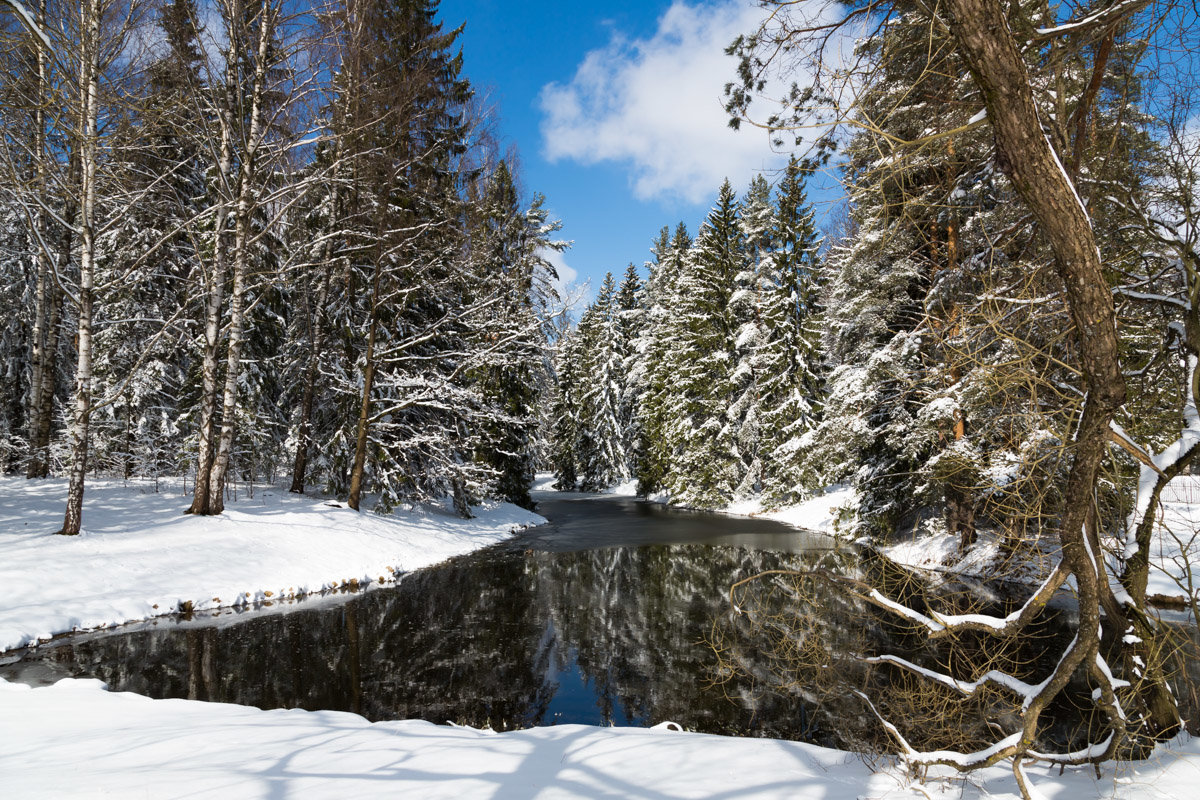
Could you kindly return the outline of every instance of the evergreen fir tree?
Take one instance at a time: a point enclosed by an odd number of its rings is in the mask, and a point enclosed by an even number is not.
[[[765,333],[757,357],[760,372],[759,413],[764,465],[763,491],[768,503],[785,505],[802,499],[806,491],[817,487],[819,479],[808,466],[809,455],[804,445],[806,435],[814,429],[819,419],[823,393],[819,298],[822,288],[818,252],[820,243],[814,222],[814,214],[806,199],[805,180],[810,172],[793,157],[778,188],[770,235],[772,250],[763,261],[759,289],[762,294],[761,311]]]
[[[579,323],[579,331],[584,381],[581,399],[579,460],[581,465],[580,484],[583,491],[600,491],[626,478],[627,457],[623,449],[624,435],[620,422],[623,390],[623,361],[618,350],[617,313],[614,280],[611,273],[606,273],[596,299],[585,311]]]
[[[726,414],[727,400],[731,395],[737,325],[730,306],[736,278],[743,268],[744,244],[739,227],[739,205],[731,185],[725,180],[714,207],[703,224],[677,283],[680,327],[671,358],[677,389],[671,402],[670,438],[679,445],[667,482],[673,498],[686,505],[704,508],[722,506],[732,498],[742,476],[735,431]]]
[[[652,249],[655,257],[645,289],[645,311],[642,325],[635,348],[639,356],[630,377],[637,388],[637,440],[633,455],[639,495],[650,495],[664,488],[676,446],[670,436],[670,411],[672,394],[675,389],[673,366],[676,355],[672,348],[678,331],[679,319],[677,315],[678,283],[692,241],[682,221],[676,227],[673,238],[668,227],[662,229]]]

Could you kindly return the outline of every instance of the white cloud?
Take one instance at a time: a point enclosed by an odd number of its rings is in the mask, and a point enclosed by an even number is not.
[[[693,4],[676,0],[659,20],[657,32],[648,39],[631,40],[616,35],[607,47],[589,52],[568,84],[551,83],[542,88],[540,101],[544,117],[542,127],[545,156],[552,161],[570,159],[585,164],[615,162],[629,165],[635,195],[642,199],[674,197],[698,203],[711,194],[726,176],[738,184],[744,183],[753,171],[778,166],[784,157],[771,151],[766,133],[752,128],[737,132],[730,129],[722,105],[723,86],[735,77],[736,61],[723,51],[737,35],[750,32],[761,21],[763,10],[745,0],[730,0]]]

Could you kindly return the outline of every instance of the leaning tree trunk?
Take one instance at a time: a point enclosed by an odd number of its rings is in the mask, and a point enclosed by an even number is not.
[[[1111,294],[1103,275],[1099,252],[1089,216],[1043,130],[1034,98],[1028,73],[998,0],[948,0],[951,33],[981,94],[994,133],[998,164],[1033,214],[1053,252],[1056,271],[1063,282],[1084,384],[1086,400],[1075,437],[1059,533],[1065,563],[1077,582],[1080,619],[1076,638],[1043,688],[1026,707],[1018,759],[1033,747],[1040,714],[1082,665],[1094,674],[1097,668],[1101,590],[1108,584],[1101,554],[1093,546],[1097,532],[1085,529],[1099,472],[1105,456],[1112,417],[1125,400],[1125,388],[1119,365],[1114,307]],[[1123,731],[1123,722],[1108,688],[1102,687],[1101,701],[1117,734],[1109,753]],[[1177,718],[1155,722],[1165,730],[1179,723]]]
[[[75,382],[73,415],[70,433],[72,451],[67,500],[63,525],[58,534],[77,535],[81,528],[85,477],[87,466],[89,425],[92,402],[92,323],[94,294],[95,238],[94,226],[98,140],[100,0],[92,0],[87,6],[80,61],[80,166],[81,170],[80,235],[81,244],[78,301],[77,365]]]

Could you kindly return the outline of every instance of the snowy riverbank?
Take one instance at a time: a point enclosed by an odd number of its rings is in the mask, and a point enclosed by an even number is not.
[[[1175,477],[1164,490],[1151,547],[1151,567],[1146,594],[1160,604],[1168,605],[1191,598],[1200,603],[1200,475]],[[983,532],[977,543],[964,554],[959,552],[959,535],[934,531],[887,547],[884,551],[889,558],[907,567],[970,576],[991,576],[1001,564],[1009,577],[1023,577],[1034,583],[1040,581],[1058,556],[1049,552],[1044,564],[1029,562],[1014,566],[1003,553],[998,537]],[[732,504],[715,512],[774,520],[800,528],[836,536],[839,517],[851,515],[856,499],[854,488],[833,484],[802,503],[784,508],[765,510],[757,499]],[[636,482],[631,481],[611,488],[606,493],[621,496],[636,496]],[[538,489],[553,490],[553,477],[541,476]],[[664,494],[648,499],[668,505],[670,498]]]
[[[326,798],[361,797],[538,799],[629,798],[664,800],[688,798],[732,798],[758,800],[809,797],[836,800],[920,798],[946,800],[1011,800],[1019,796],[1010,769],[999,766],[966,776],[932,771],[924,783],[911,782],[883,759],[869,765],[853,755],[801,743],[677,732],[667,729],[606,728],[572,725],[499,733],[413,721],[371,723],[349,712],[261,711],[250,707],[179,700],[151,700],[134,694],[105,692],[97,680],[67,680],[41,689],[0,681],[0,764],[5,798],[239,798]],[[1090,766],[1068,769],[1033,767],[1028,770],[1037,790],[1048,800],[1111,796],[1131,800],[1181,800],[1192,796],[1200,777],[1200,740],[1182,739],[1159,749],[1151,761],[1104,765],[1098,778]]]
[[[752,499],[733,503],[723,508],[711,509],[712,513],[774,520],[799,528],[833,536],[837,535],[836,524],[844,509],[852,508],[856,499],[855,489],[835,483],[799,504],[775,509],[766,509],[760,500]],[[603,494],[624,497],[637,497],[637,481],[630,480],[609,488]],[[555,491],[553,474],[539,474],[534,489],[540,491]],[[660,493],[646,498],[650,502],[671,505],[670,494]]]
[[[83,534],[72,538],[52,534],[61,524],[66,483],[57,479],[30,481],[5,475],[0,482],[0,652],[66,632],[98,628],[172,613],[187,605],[196,610],[282,600],[342,587],[394,580],[397,575],[507,539],[514,530],[544,522],[540,516],[508,504],[492,503],[475,509],[476,519],[462,520],[443,508],[420,507],[386,516],[356,512],[330,499],[294,495],[273,487],[260,487],[251,498],[243,494],[216,518],[184,515],[189,499],[177,484],[163,483],[158,493],[150,482],[90,481],[85,498]]]

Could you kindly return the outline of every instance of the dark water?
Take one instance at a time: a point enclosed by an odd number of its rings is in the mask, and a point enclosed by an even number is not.
[[[671,720],[693,730],[802,739],[843,746],[864,740],[846,732],[878,728],[857,702],[837,702],[837,693],[800,679],[787,683],[788,665],[779,663],[779,631],[752,625],[729,605],[730,585],[765,570],[823,568],[844,575],[861,569],[855,552],[835,549],[833,541],[766,521],[675,511],[631,500],[542,495],[538,511],[553,521],[503,545],[409,575],[393,587],[362,593],[340,602],[310,602],[261,612],[156,622],[42,646],[0,672],[8,678],[43,684],[65,676],[101,678],[114,690],[259,706],[356,711],[373,720],[416,718],[500,729],[562,723],[645,725]],[[781,592],[789,619],[805,623],[801,637],[819,637],[845,651],[887,646],[919,660],[935,660],[875,613],[819,585],[803,597]],[[1029,638],[1018,658],[1032,663],[1066,632],[1048,630],[1043,641]],[[737,666],[736,675],[720,669],[720,661]]]

